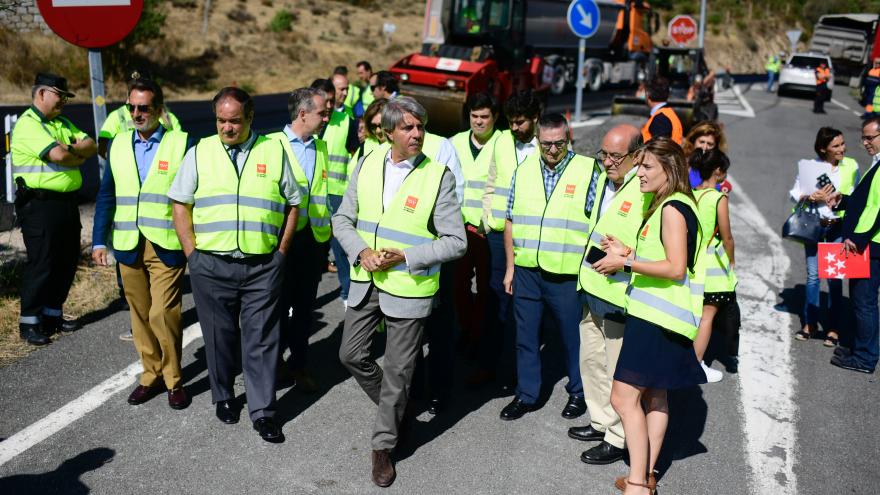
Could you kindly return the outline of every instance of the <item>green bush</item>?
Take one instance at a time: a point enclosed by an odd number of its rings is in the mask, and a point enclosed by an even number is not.
[[[280,10],[275,13],[268,26],[269,30],[273,32],[287,32],[292,31],[292,24],[294,20],[294,16],[289,10]]]
[[[716,13],[709,14],[707,17],[707,22],[708,24],[713,26],[720,25],[723,21],[723,17],[721,13],[716,12]]]

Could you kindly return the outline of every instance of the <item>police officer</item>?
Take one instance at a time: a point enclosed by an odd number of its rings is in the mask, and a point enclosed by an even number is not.
[[[650,110],[650,117],[641,130],[644,143],[656,137],[668,137],[681,146],[683,138],[683,125],[673,109],[667,106],[667,102],[669,95],[669,83],[665,78],[657,77],[646,83],[646,102]]]
[[[301,195],[282,144],[252,131],[253,101],[249,94],[239,88],[225,87],[212,99],[218,135],[202,139],[188,151],[167,195],[174,201],[173,214],[176,231],[188,260],[194,298],[204,338],[210,383],[218,420],[227,424],[238,423],[240,407],[235,403],[234,381],[239,339],[241,344],[241,364],[245,378],[248,408],[254,428],[266,442],[283,442],[281,427],[274,421],[276,373],[278,359],[281,311],[279,303],[285,260],[297,223]]]
[[[507,293],[513,296],[514,317],[516,322],[517,376],[516,396],[500,413],[501,420],[514,420],[535,409],[541,389],[541,369],[540,340],[542,316],[546,307],[562,336],[564,362],[568,377],[566,389],[570,397],[562,411],[563,418],[570,419],[583,415],[586,410],[583,387],[579,369],[579,325],[582,309],[577,292],[577,277],[583,252],[587,243],[590,221],[588,213],[594,207],[599,171],[596,161],[569,151],[569,125],[561,114],[546,114],[538,120],[538,140],[541,149],[540,155],[534,154],[518,167],[511,182],[504,236],[507,265],[503,283]]]
[[[826,113],[824,110],[824,103],[829,97],[828,95],[829,91],[828,86],[831,76],[831,70],[823,60],[815,70],[816,91],[815,93],[813,113]]]
[[[288,104],[291,122],[281,131],[267,136],[282,142],[302,197],[296,229],[290,249],[298,255],[286,261],[284,286],[282,292],[282,340],[286,341],[291,353],[288,368],[299,389],[308,392],[317,391],[317,385],[306,369],[308,339],[312,332],[313,314],[317,291],[326,257],[326,246],[331,234],[330,215],[327,206],[327,169],[328,157],[327,144],[316,136],[329,119],[330,111],[325,104],[326,96],[322,91],[311,88],[298,88],[289,95]]]
[[[20,336],[30,344],[44,345],[49,343],[49,335],[60,330],[71,331],[78,329],[77,323],[63,320],[62,307],[73,281],[79,257],[81,227],[77,202],[77,191],[81,188],[82,178],[79,167],[89,158],[97,154],[96,142],[61,115],[64,105],[74,94],[69,91],[66,78],[50,73],[38,73],[32,88],[32,106],[19,116],[11,138],[12,172],[17,185],[16,205],[28,258],[24,271],[21,292]]]
[[[174,409],[184,409],[191,401],[182,387],[181,364],[182,338],[181,310],[184,274],[186,261],[172,221],[172,206],[167,194],[189,144],[186,133],[166,129],[160,122],[165,102],[161,87],[153,81],[139,79],[130,82],[126,106],[132,117],[134,130],[118,133],[112,142],[109,151],[109,165],[106,169],[96,203],[92,258],[99,265],[108,266],[106,241],[112,225],[112,243],[129,305],[134,342],[144,369],[138,385],[128,397],[128,404],[139,405],[167,389],[169,406]]]

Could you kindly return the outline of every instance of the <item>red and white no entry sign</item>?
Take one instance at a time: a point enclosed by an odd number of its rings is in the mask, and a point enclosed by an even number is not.
[[[697,35],[697,23],[692,17],[684,15],[680,15],[673,18],[668,25],[668,32],[669,36],[676,44],[685,45],[689,43],[695,39]]]
[[[75,45],[86,48],[102,48],[117,43],[130,33],[139,20],[143,9],[143,0],[37,0],[37,5],[46,23],[58,36]]]

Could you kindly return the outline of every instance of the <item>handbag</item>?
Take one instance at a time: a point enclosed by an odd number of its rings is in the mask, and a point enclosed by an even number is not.
[[[782,227],[782,237],[793,241],[811,243],[818,243],[822,234],[822,228],[817,207],[811,202],[805,199],[801,199],[798,203]]]

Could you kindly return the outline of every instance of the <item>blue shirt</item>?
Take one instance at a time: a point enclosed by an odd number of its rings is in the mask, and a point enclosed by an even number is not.
[[[140,181],[142,185],[146,178],[165,131],[163,126],[159,125],[153,133],[147,140],[143,140],[140,136],[138,132],[134,132],[133,143],[135,159],[137,166]]]
[[[304,171],[310,187],[311,187],[316,165],[316,144],[313,136],[309,136],[308,140],[304,141],[299,137],[295,135],[289,125],[286,125],[283,130],[289,141],[296,160]]]

